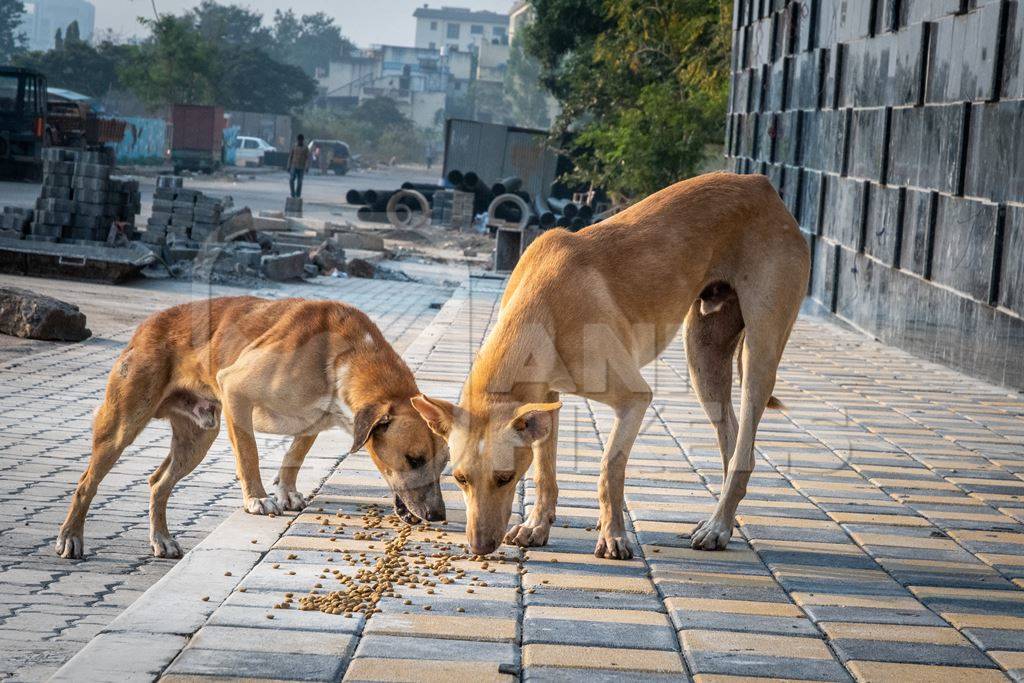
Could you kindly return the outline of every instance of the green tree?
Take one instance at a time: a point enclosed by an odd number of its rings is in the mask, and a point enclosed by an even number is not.
[[[697,172],[707,157],[709,146],[720,144],[723,132],[728,83],[731,3],[727,0],[532,0],[537,19],[526,30],[526,50],[540,61],[543,81],[563,107],[554,132],[574,131],[571,148],[576,166],[575,178],[630,196],[649,193]]]
[[[24,3],[20,0],[0,0],[0,62],[8,62],[15,56],[24,51],[27,42],[26,37],[20,30],[21,21],[25,11]]]
[[[65,43],[74,42],[81,42],[80,32],[80,28],[77,20],[73,20],[68,26],[65,32]]]
[[[394,100],[383,97],[376,97],[364,101],[355,108],[352,114],[353,119],[364,123],[385,126],[405,125],[411,123],[399,110]]]
[[[23,53],[12,61],[15,65],[33,69],[45,73],[49,85],[74,90],[93,97],[100,97],[121,86],[119,71],[120,66],[135,61],[139,50],[135,45],[120,44],[104,41],[95,47],[83,41],[64,41],[61,49]]]
[[[273,39],[272,30],[262,25],[263,17],[260,13],[234,5],[222,5],[212,0],[205,0],[187,14],[198,31],[206,40],[218,42],[225,45],[256,47],[267,46]]]
[[[341,30],[328,15],[322,12],[299,17],[290,9],[286,11],[275,10],[273,26],[272,56],[287,63],[299,66],[310,76],[315,76],[317,69],[326,69],[331,59],[337,58],[355,49],[352,43],[342,35]]]
[[[139,20],[152,32],[150,38],[141,45],[139,58],[121,67],[121,77],[129,88],[146,104],[155,107],[176,103],[187,104],[217,104],[222,75],[215,44],[204,39],[188,17],[163,15],[156,19],[143,19]]]
[[[310,101],[316,93],[316,83],[299,67],[274,60],[265,52],[256,48],[238,46],[223,50],[220,59],[222,79],[218,102],[228,109],[286,114]]]
[[[54,48],[52,49],[59,51],[63,49],[64,45],[64,41],[62,32],[62,28],[58,28],[55,33],[54,42]]]
[[[548,94],[541,84],[541,69],[538,61],[526,53],[523,39],[518,33],[512,40],[505,82],[505,91],[516,125],[540,128],[549,128],[552,124],[548,109]]]

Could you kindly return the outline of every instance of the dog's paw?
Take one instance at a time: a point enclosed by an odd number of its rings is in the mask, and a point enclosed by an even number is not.
[[[160,533],[152,533],[150,539],[151,546],[154,556],[160,558],[176,559],[183,557],[183,552],[181,547],[174,538],[169,535]]]
[[[62,528],[57,537],[55,544],[55,551],[58,556],[67,559],[81,559],[84,554],[84,538],[82,532],[78,532],[68,531]]]
[[[720,550],[726,548],[732,534],[732,525],[713,518],[698,523],[691,535],[691,548],[703,550]]]
[[[513,526],[509,529],[504,538],[504,543],[511,545],[516,545],[522,547],[534,547],[546,545],[548,541],[550,529],[550,524],[536,524],[524,523]]]
[[[302,494],[295,490],[289,490],[279,487],[276,491],[276,496],[277,500],[284,510],[291,511],[301,511],[306,508],[307,503],[306,499]]]
[[[594,556],[598,558],[628,560],[632,558],[633,554],[629,543],[623,536],[607,535],[602,534],[595,547]]]
[[[282,509],[278,502],[272,497],[265,497],[263,498],[249,498],[244,501],[244,508],[247,513],[257,515],[278,515],[282,514]]]

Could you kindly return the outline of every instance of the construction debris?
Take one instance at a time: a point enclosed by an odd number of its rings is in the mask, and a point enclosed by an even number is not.
[[[0,333],[30,339],[68,341],[82,341],[92,335],[86,327],[86,318],[76,306],[54,298],[16,287],[0,287]]]

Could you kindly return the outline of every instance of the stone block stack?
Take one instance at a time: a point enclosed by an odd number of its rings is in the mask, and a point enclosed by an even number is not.
[[[62,148],[50,148],[43,151],[43,184],[31,225],[25,237],[32,240],[53,242],[94,241],[106,241],[112,224],[117,222],[134,229],[134,220],[141,207],[141,199],[137,180],[112,176],[113,158],[108,150],[97,151]]]
[[[225,210],[233,204],[230,198],[209,196],[197,190],[183,188],[183,179],[178,176],[159,176],[154,194],[152,212],[143,239],[152,244],[162,244],[168,242],[182,242],[186,241],[205,242],[219,229]]]
[[[8,206],[0,213],[0,238],[9,239],[22,239],[30,228],[34,212],[30,209],[26,209]]]

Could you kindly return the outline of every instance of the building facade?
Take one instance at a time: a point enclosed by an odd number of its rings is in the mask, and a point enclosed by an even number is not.
[[[417,48],[475,51],[483,44],[508,44],[509,15],[486,11],[473,11],[465,8],[451,7],[431,8],[425,5],[413,11],[416,22],[415,44]]]
[[[1024,387],[1024,2],[881,0],[735,0],[733,23],[733,62],[726,149],[731,166],[740,173],[766,173],[798,220],[812,252],[813,266],[809,296],[819,308],[888,343],[1007,386]]]
[[[21,29],[28,39],[28,47],[32,50],[48,50],[54,47],[56,31],[60,30],[63,36],[71,22],[78,21],[80,39],[87,41],[92,38],[95,22],[95,6],[87,0],[31,0],[25,3],[26,12],[23,18]]]

